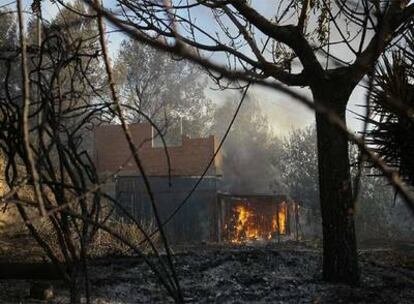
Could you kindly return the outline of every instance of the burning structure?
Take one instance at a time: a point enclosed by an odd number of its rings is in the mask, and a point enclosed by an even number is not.
[[[133,138],[150,184],[162,221],[167,220],[176,209],[180,207],[183,201],[188,200],[166,226],[166,232],[175,243],[209,241],[226,241],[236,243],[254,240],[266,240],[290,233],[291,211],[291,206],[284,195],[233,195],[220,193],[221,155],[217,156],[200,183],[195,187],[218,147],[214,137],[198,138],[181,137],[181,145],[166,147],[171,162],[168,162],[164,147],[155,145],[152,127],[148,124],[130,124],[130,131]],[[95,160],[98,173],[104,177],[114,173],[115,178],[106,187],[106,192],[114,196],[131,215],[149,225],[153,219],[153,213],[147,190],[144,185],[142,176],[135,164],[120,125],[103,125],[95,129]]]
[[[277,239],[281,236],[289,235],[293,232],[297,232],[297,223],[299,222],[294,220],[298,218],[298,205],[288,201],[285,195],[243,195],[223,194],[219,193],[215,210],[216,214],[217,223],[217,241],[228,241],[234,243],[240,243],[248,241]]]

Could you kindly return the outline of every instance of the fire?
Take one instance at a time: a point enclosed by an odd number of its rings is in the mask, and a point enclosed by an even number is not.
[[[279,231],[279,234],[285,234],[286,232],[286,215],[287,211],[286,208],[286,204],[283,202],[279,207],[278,213],[274,215],[272,221],[272,232],[276,232]]]
[[[280,234],[285,234],[286,232],[286,204],[284,201],[279,207],[277,219],[278,221],[278,230]]]
[[[236,234],[234,239],[231,241],[235,242],[239,242],[244,239],[258,239],[259,237],[259,231],[257,228],[253,227],[252,222],[254,221],[248,220],[253,217],[253,213],[243,206],[238,206],[234,209],[237,215],[235,230]]]
[[[266,216],[267,214],[263,212],[259,212],[257,206],[255,208],[247,203],[233,207],[233,215],[230,223],[225,225],[225,229],[230,233],[230,240],[234,243],[240,243],[249,240],[272,239],[276,233],[282,234],[286,234],[287,207],[285,203],[280,204],[273,216]]]

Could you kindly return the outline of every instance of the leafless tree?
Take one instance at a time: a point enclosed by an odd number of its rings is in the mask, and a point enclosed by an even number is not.
[[[162,50],[170,52],[196,62],[206,68],[218,85],[224,88],[239,88],[248,82],[275,88],[292,96],[316,110],[320,195],[323,222],[324,252],[323,277],[329,281],[357,284],[359,279],[354,223],[354,203],[348,155],[348,140],[356,141],[364,155],[374,160],[374,162],[392,182],[405,199],[410,208],[414,211],[413,198],[395,171],[391,169],[376,155],[364,145],[363,139],[347,131],[345,124],[345,113],[351,95],[355,88],[366,76],[370,77],[381,55],[403,41],[405,33],[412,24],[414,12],[414,5],[402,0],[396,1],[346,1],[338,0],[265,2],[238,0],[208,1],[174,1],[118,0],[119,11],[106,10],[90,1],[84,1],[132,38]],[[308,87],[313,95],[314,103],[285,87]],[[264,52],[260,51],[268,38],[271,42]]]
[[[348,155],[348,140],[355,142],[366,157],[385,174],[414,212],[414,198],[396,172],[390,168],[364,143],[364,139],[356,136],[346,128],[345,112],[352,92],[365,76],[371,76],[381,54],[404,43],[406,31],[412,25],[414,5],[402,0],[385,1],[295,0],[274,3],[242,0],[194,1],[118,0],[119,11],[106,10],[98,0],[83,0],[92,9],[84,12],[71,8],[81,18],[97,23],[98,29],[95,36],[68,42],[58,26],[37,34],[37,43],[27,44],[21,0],[18,0],[19,45],[0,56],[7,69],[0,105],[3,123],[0,134],[1,148],[6,156],[6,179],[11,191],[3,198],[3,203],[15,203],[29,230],[51,259],[60,269],[64,278],[72,285],[72,302],[79,301],[79,277],[84,276],[85,293],[88,300],[87,255],[88,245],[98,229],[106,231],[129,246],[135,253],[143,257],[176,302],[182,302],[183,298],[161,219],[137,149],[133,142],[125,118],[113,74],[107,46],[104,20],[113,24],[131,38],[163,51],[169,52],[198,64],[205,68],[219,87],[225,89],[244,89],[241,101],[230,124],[230,128],[250,86],[257,84],[281,91],[316,111],[320,193],[324,238],[324,278],[329,281],[358,284],[359,276],[353,215],[354,207]],[[167,263],[160,259],[158,264],[147,258],[139,248],[108,227],[102,218],[103,198],[109,199],[100,189],[101,184],[88,151],[82,143],[89,128],[108,116],[120,121],[133,158],[142,175],[154,210],[157,226],[167,254]],[[39,234],[33,222],[33,214],[48,219],[58,235],[60,248],[59,256],[50,246]],[[89,64],[96,59],[103,63],[106,74],[104,81],[99,81],[88,73]],[[17,88],[9,82],[15,62],[20,62],[20,84]],[[308,87],[312,93],[313,101],[287,87]],[[34,200],[21,197],[19,190],[24,184],[33,190]],[[87,41],[96,41],[86,49],[81,46]],[[63,267],[58,257],[63,256],[68,269]],[[146,241],[151,243],[151,237],[142,229]],[[40,210],[36,214],[27,210]],[[55,1],[67,6],[62,0]]]
[[[91,295],[88,272],[89,248],[98,230],[103,230],[130,248],[132,252],[144,259],[176,302],[182,302],[182,297],[166,239],[160,227],[168,257],[166,264],[160,256],[158,250],[141,225],[115,200],[100,190],[105,181],[98,176],[87,141],[94,126],[116,117],[125,125],[116,97],[113,101],[108,97],[113,88],[105,41],[105,32],[102,20],[96,15],[73,20],[63,17],[64,24],[42,21],[40,7],[35,5],[34,16],[40,19],[35,29],[30,29],[31,22],[25,23],[22,1],[17,0],[17,9],[19,37],[17,45],[1,50],[0,58],[6,76],[0,90],[0,112],[2,123],[0,127],[0,148],[5,160],[5,179],[10,190],[2,198],[2,204],[15,204],[22,219],[33,237],[58,269],[71,290],[71,303],[79,303],[83,295],[89,304]],[[142,249],[106,224],[114,207],[124,213],[140,230],[155,255],[155,260],[144,255]],[[74,38],[66,30],[84,22],[93,22],[97,26],[86,35]],[[98,69],[103,58],[105,63],[109,81],[99,81],[94,69]],[[40,230],[39,218],[51,226],[57,243],[56,248],[53,237],[44,235]],[[139,164],[139,158],[135,154],[135,159]],[[22,69],[17,71],[15,65]],[[148,193],[152,192],[148,185]]]

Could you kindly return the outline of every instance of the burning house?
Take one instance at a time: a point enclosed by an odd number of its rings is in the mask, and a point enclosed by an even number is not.
[[[291,215],[295,213],[295,209],[292,209],[295,205],[287,203],[286,195],[243,195],[223,194],[219,193],[218,196],[216,212],[217,212],[217,237],[218,241],[227,241],[235,243],[257,240],[267,240],[276,239],[283,235],[289,235],[291,231],[290,226],[290,222]]]
[[[181,144],[167,147],[168,157],[165,148],[155,143],[151,124],[131,124],[130,129],[135,145],[139,147],[138,152],[153,193],[162,221],[167,220],[181,205],[185,199],[186,202],[165,227],[168,235],[175,243],[210,241],[224,241],[236,243],[260,239],[267,240],[291,233],[291,224],[293,217],[292,206],[283,195],[237,195],[220,193],[221,157],[219,152],[200,183],[200,179],[218,147],[213,136],[205,138],[191,138],[181,135]],[[102,177],[113,175],[112,181],[106,185],[106,192],[117,198],[118,202],[131,214],[143,223],[150,225],[154,222],[153,212],[143,178],[135,163],[120,125],[104,125],[95,129],[94,135],[95,143],[95,159],[97,170]]]

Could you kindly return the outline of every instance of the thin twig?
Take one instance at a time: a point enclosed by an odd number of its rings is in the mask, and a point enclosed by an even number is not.
[[[26,49],[27,49],[25,33],[24,26],[24,21],[22,7],[22,0],[17,0],[18,19],[19,29],[19,33],[21,52],[21,67],[22,79],[23,101],[24,102],[23,109],[22,126],[23,132],[24,144],[27,160],[29,164],[34,186],[35,193],[41,215],[45,216],[46,212],[42,195],[39,182],[39,177],[33,156],[30,141],[29,129],[29,125],[30,99],[30,88],[28,72],[28,66]]]

